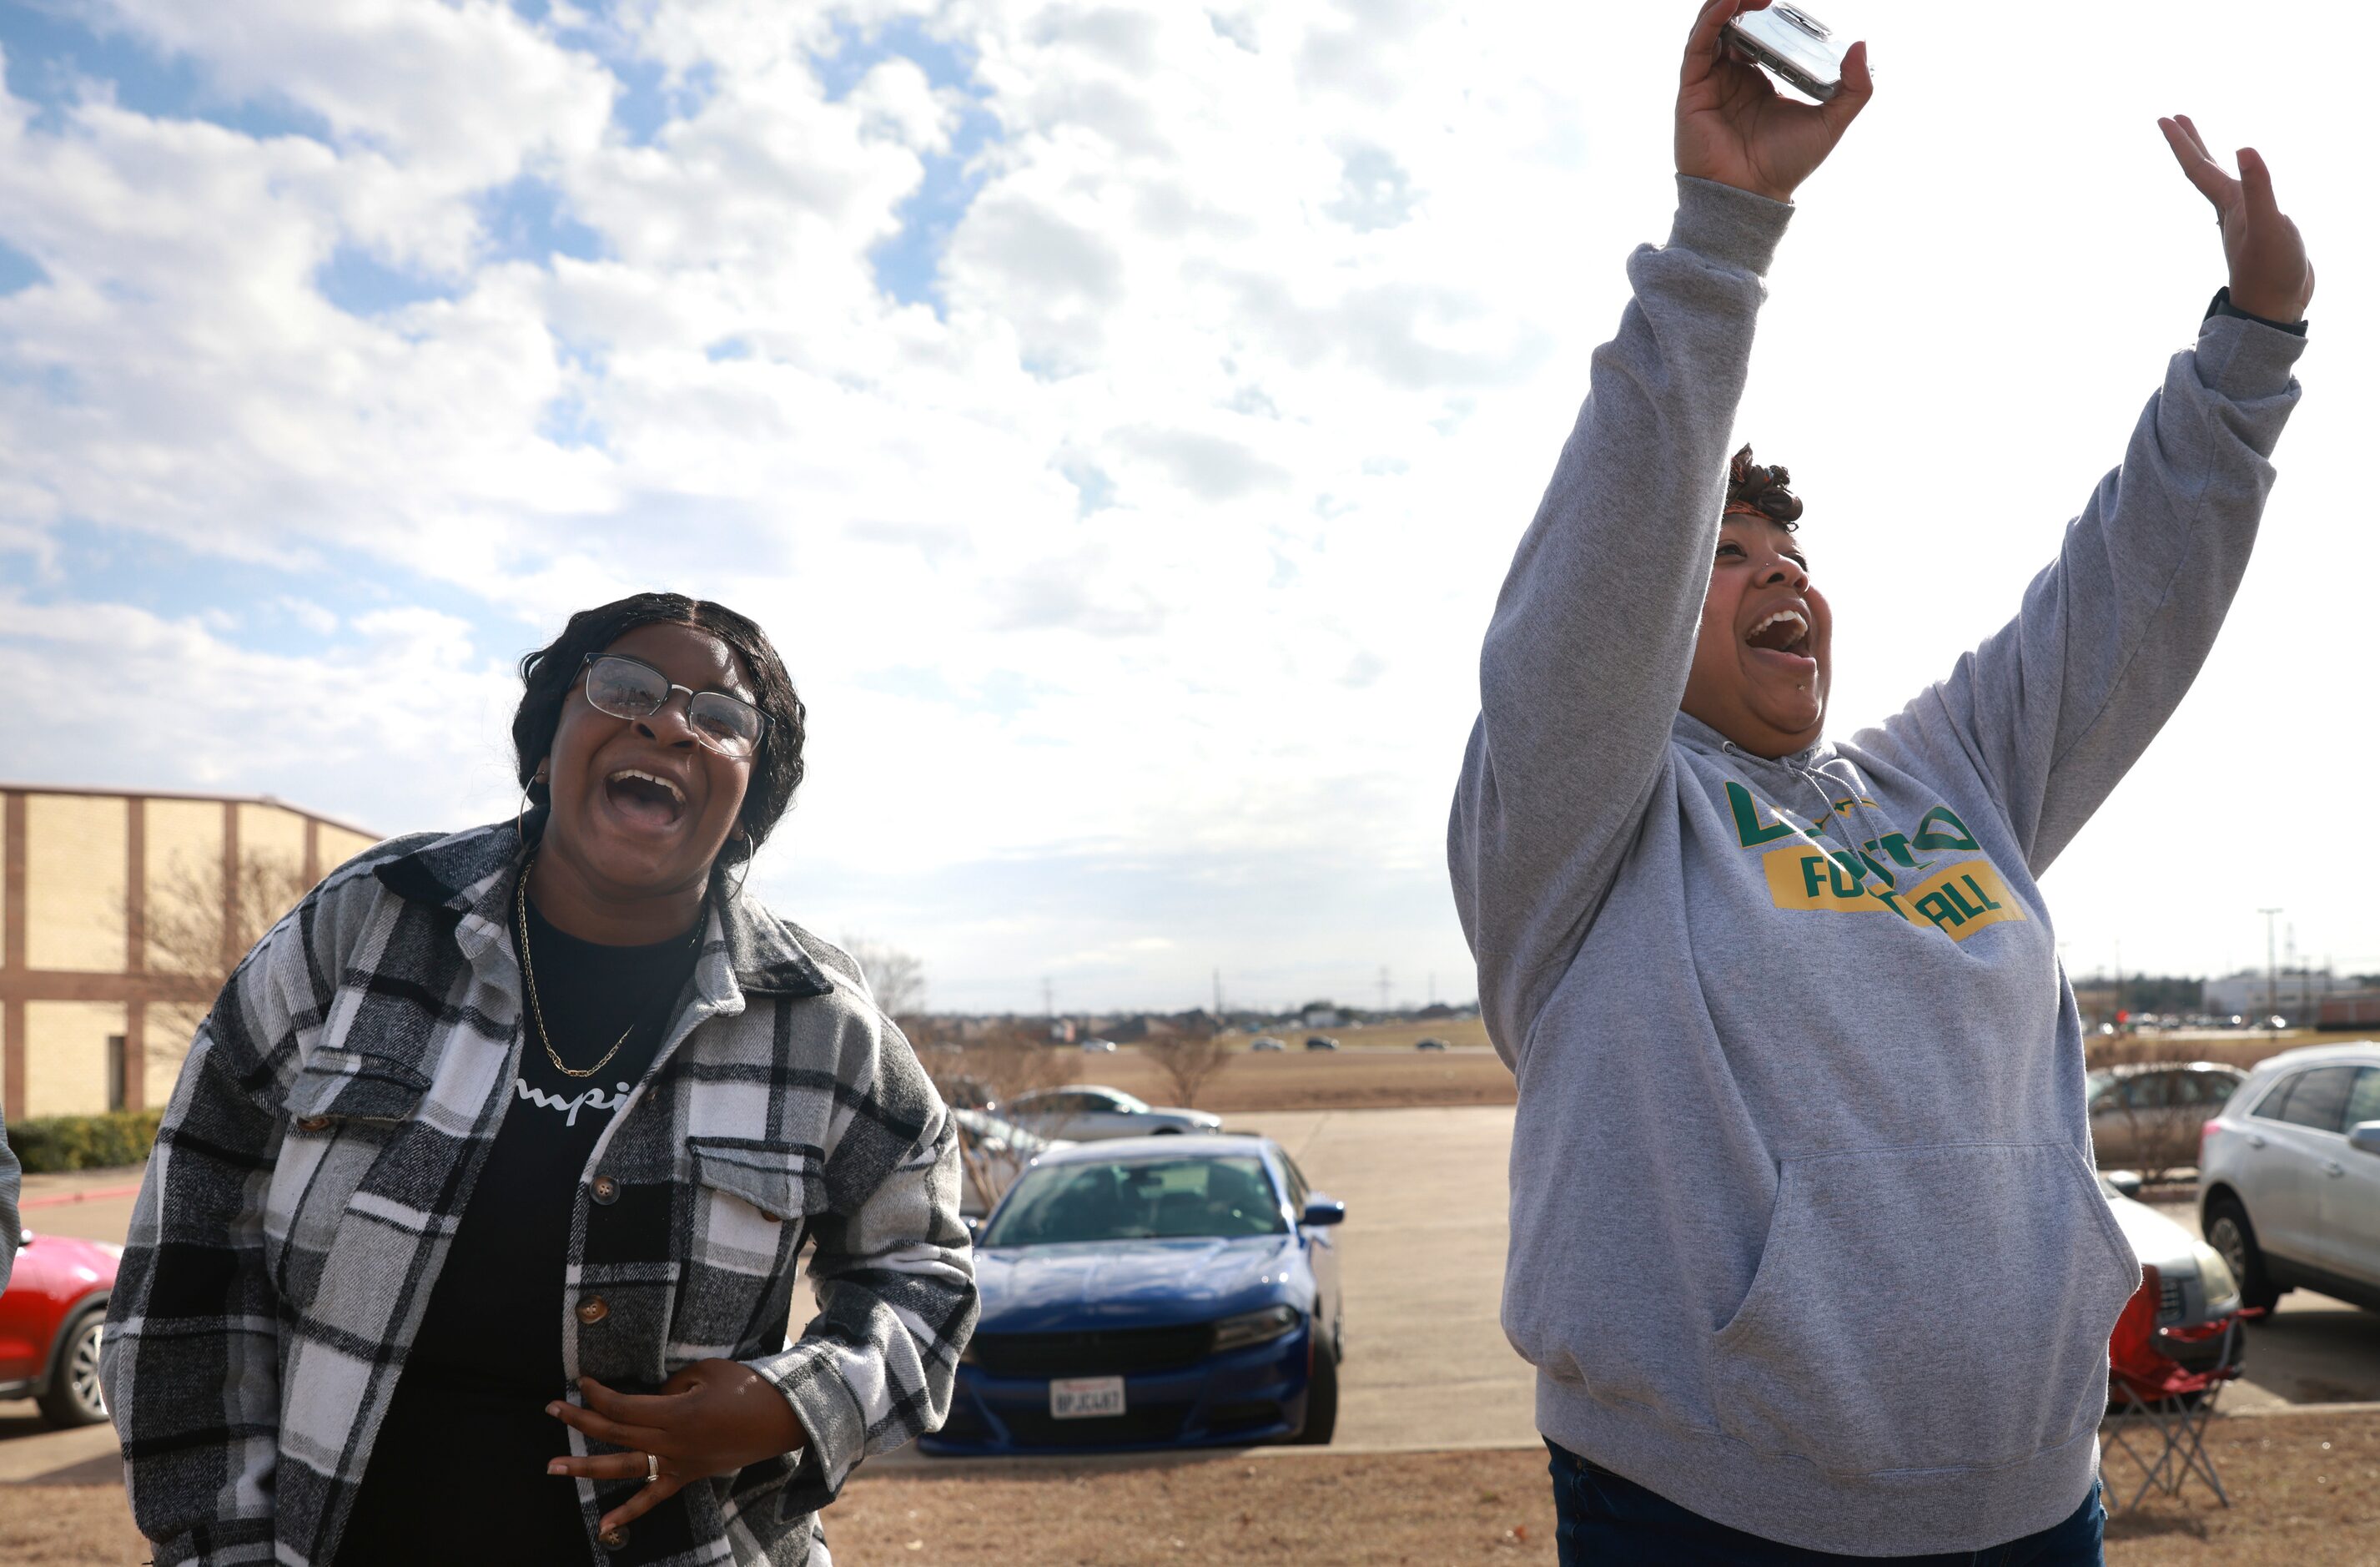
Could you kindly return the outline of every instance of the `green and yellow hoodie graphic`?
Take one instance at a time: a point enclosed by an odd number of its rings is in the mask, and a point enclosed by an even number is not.
[[[1791,1546],[1856,1555],[1973,1551],[2046,1528],[2072,1513],[2093,1484],[2108,1333],[2139,1273],[2092,1173],[2079,1021],[2036,881],[2151,741],[2197,673],[2247,565],[2303,339],[2259,323],[2218,316],[2170,363],[2117,469],[2101,481],[2006,626],[1879,726],[1778,759],[1753,756],[1680,711],[1766,272],[1791,208],[1687,178],[1670,241],[1630,259],[1633,296],[1501,592],[1481,657],[1481,706],[1451,813],[1451,869],[1492,1038],[1519,1081],[1503,1318],[1511,1342],[1538,1370],[1538,1425],[1551,1439],[1709,1518]],[[2055,384],[2054,365],[2017,348],[2016,369]]]

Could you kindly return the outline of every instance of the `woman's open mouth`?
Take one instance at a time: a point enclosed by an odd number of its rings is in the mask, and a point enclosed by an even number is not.
[[[686,801],[679,786],[666,778],[635,768],[622,768],[612,772],[604,782],[604,797],[613,811],[632,825],[650,831],[664,831],[676,825],[686,813]]]
[[[1797,675],[1806,675],[1815,671],[1815,661],[1811,652],[1812,628],[1806,617],[1798,610],[1781,607],[1762,619],[1745,637],[1746,645],[1758,656],[1755,661]]]

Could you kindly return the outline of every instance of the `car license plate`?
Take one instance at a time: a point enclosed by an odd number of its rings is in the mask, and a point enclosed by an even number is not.
[[[1120,1415],[1125,1413],[1124,1382],[1121,1376],[1111,1377],[1053,1379],[1050,1384],[1050,1414],[1053,1419],[1069,1419]]]

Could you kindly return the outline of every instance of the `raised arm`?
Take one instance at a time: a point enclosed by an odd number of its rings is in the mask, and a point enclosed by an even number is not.
[[[1759,70],[1729,56],[1723,27],[1753,3],[1714,0],[1702,8],[1687,43],[1675,115],[1680,207],[1667,244],[1638,249],[1627,265],[1633,294],[1616,336],[1592,358],[1589,395],[1504,583],[1481,654],[1481,712],[1471,737],[1450,822],[1450,859],[1457,906],[1477,963],[1489,1032],[1509,1063],[1602,900],[1655,782],[1687,674],[1722,505],[1728,446],[1745,377],[1764,272],[1788,222],[1791,192],[1828,155],[1871,93],[1864,44],[1850,51],[1840,94],[1821,107],[1780,97]]]
[[[2036,875],[2047,868],[2148,746],[2201,669],[2244,573],[2274,472],[2268,460],[2301,391],[2290,370],[2305,345],[2302,318],[2314,285],[2301,237],[2277,205],[2268,171],[2252,148],[2240,152],[2240,179],[2222,172],[2186,116],[2160,122],[2185,173],[2217,210],[2230,281],[2143,412],[2119,467],[2102,480],[2052,561],[2030,584],[2016,617],[1886,726],[1901,744],[1962,756],[1991,783]]]

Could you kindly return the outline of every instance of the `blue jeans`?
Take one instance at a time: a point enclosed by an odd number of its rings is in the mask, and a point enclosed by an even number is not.
[[[2069,1519],[2042,1532],[1979,1551],[1897,1558],[1848,1557],[1783,1545],[1714,1523],[1548,1441],[1557,1512],[1558,1560],[1561,1567],[1820,1567],[1825,1564],[1863,1567],[2101,1567],[2105,1513],[2096,1484]]]

